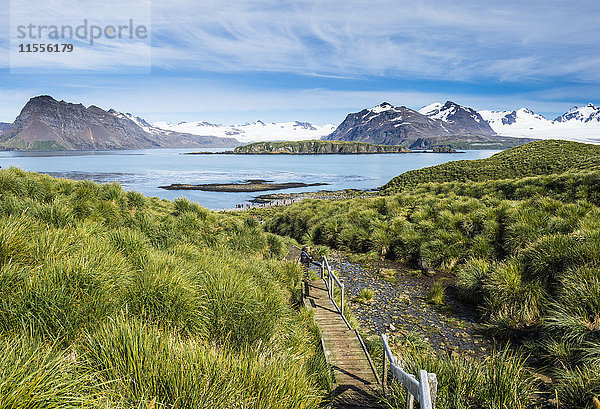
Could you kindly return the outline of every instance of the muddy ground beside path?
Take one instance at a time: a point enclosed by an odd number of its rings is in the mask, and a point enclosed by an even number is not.
[[[479,358],[487,356],[492,348],[490,341],[485,337],[483,325],[477,322],[473,307],[463,305],[452,296],[449,287],[446,292],[444,303],[441,307],[427,303],[427,295],[431,285],[442,276],[427,277],[399,263],[379,262],[366,266],[348,261],[341,253],[335,253],[330,256],[330,264],[336,273],[344,282],[347,300],[352,301],[364,287],[370,289],[375,293],[372,301],[367,303],[349,302],[354,315],[363,329],[373,334],[386,333],[392,335],[399,335],[410,331],[419,334],[435,350],[441,353]]]

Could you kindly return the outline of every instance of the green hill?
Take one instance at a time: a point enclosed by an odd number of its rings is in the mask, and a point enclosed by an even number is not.
[[[495,180],[561,173],[568,171],[600,169],[600,146],[567,141],[546,140],[533,142],[506,150],[496,154],[487,159],[454,161],[431,167],[409,171],[394,178],[381,188],[384,193],[388,194],[404,190],[405,188],[418,186],[419,184],[431,182],[454,182]]]

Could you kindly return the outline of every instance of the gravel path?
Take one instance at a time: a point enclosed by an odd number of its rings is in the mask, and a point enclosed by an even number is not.
[[[368,303],[351,302],[350,306],[361,327],[375,334],[387,333],[398,334],[410,331],[418,333],[436,350],[454,355],[477,357],[487,356],[491,349],[491,344],[484,336],[484,328],[476,320],[471,308],[461,304],[448,294],[451,289],[447,288],[444,306],[435,306],[428,303],[426,299],[429,288],[439,277],[427,277],[410,270],[400,264],[386,262],[366,268],[358,264],[349,262],[337,253],[331,257],[330,265],[344,282],[348,301],[354,299],[364,287],[370,289],[374,292],[373,300]]]

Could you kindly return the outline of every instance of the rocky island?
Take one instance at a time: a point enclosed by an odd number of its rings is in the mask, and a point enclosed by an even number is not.
[[[315,183],[309,184],[301,182],[293,182],[275,183],[272,181],[257,179],[253,179],[251,180],[246,180],[239,183],[230,183],[218,184],[214,183],[208,184],[173,184],[166,186],[158,186],[161,188],[167,190],[196,190],[222,192],[251,192],[275,190],[326,185],[326,183]]]
[[[221,154],[295,154],[299,155],[306,154],[370,154],[393,153],[406,153],[411,152],[406,147],[399,145],[377,145],[361,142],[333,141],[311,140],[306,140],[302,141],[264,142],[257,142],[237,147],[233,151],[217,152]],[[205,154],[210,152],[196,152],[191,154]]]

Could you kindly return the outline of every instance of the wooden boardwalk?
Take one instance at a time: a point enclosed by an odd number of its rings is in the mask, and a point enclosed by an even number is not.
[[[326,357],[333,370],[334,382],[334,389],[332,393],[332,407],[341,409],[360,408],[380,408],[377,397],[378,384],[358,337],[354,330],[350,329],[330,299],[324,282],[321,278],[307,283],[308,293],[304,300],[306,307],[314,310],[314,318],[321,332]]]

